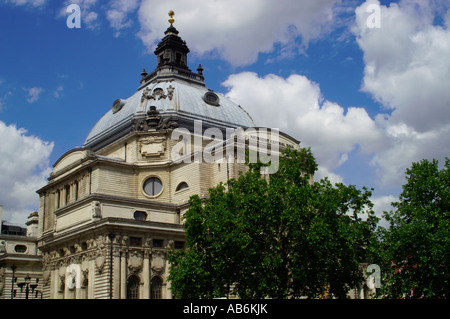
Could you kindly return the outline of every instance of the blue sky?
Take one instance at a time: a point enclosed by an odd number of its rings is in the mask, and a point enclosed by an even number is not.
[[[187,60],[193,72],[202,63],[207,87],[226,95],[240,104],[252,115],[257,125],[279,128],[299,140],[302,146],[310,146],[319,163],[318,179],[327,176],[333,181],[375,188],[374,201],[378,214],[389,208],[389,203],[397,199],[404,180],[404,171],[414,161],[435,158],[443,162],[450,145],[450,60],[449,1],[409,0],[405,1],[269,0],[169,0],[164,2],[151,0],[81,0],[63,1],[41,0],[0,0],[0,203],[4,209],[3,218],[13,223],[24,223],[28,214],[39,207],[35,191],[44,184],[56,160],[67,151],[82,146],[90,130],[117,98],[129,98],[137,89],[142,69],[152,72],[157,62],[152,52],[168,25],[168,10],[175,10],[175,26],[191,50]],[[74,2],[81,7],[81,28],[68,28],[66,7]],[[379,18],[379,28],[369,27],[370,17]],[[379,11],[367,10],[373,4]]]

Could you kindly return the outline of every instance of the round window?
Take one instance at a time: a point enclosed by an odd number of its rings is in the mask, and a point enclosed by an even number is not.
[[[206,103],[211,104],[209,105],[219,106],[219,97],[214,93],[209,91],[204,94],[203,99]]]
[[[145,193],[150,196],[156,196],[160,194],[162,190],[162,184],[161,180],[156,177],[152,177],[150,178],[149,178],[145,181],[143,186],[144,190]]]
[[[114,101],[112,108],[113,114],[114,114],[121,110],[121,108],[125,105],[125,101],[121,99],[118,99]]]

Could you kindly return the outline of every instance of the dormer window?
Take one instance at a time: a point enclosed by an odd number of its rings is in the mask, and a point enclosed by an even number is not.
[[[203,96],[203,100],[207,103],[214,106],[219,106],[219,97],[214,93],[210,91],[207,91]]]

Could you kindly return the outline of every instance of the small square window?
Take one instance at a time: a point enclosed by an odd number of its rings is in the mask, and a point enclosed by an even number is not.
[[[152,244],[152,246],[158,248],[162,248],[163,246],[164,240],[160,239],[153,239]]]
[[[137,237],[131,237],[130,236],[129,241],[130,246],[141,246],[141,238]]]

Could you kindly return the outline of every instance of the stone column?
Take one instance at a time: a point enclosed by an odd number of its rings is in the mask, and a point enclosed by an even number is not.
[[[96,270],[95,263],[95,259],[91,259],[90,261],[89,259],[89,264],[88,269],[89,267],[88,276],[88,288],[87,286],[88,292],[88,299],[94,299],[95,283],[95,274]]]
[[[120,294],[121,288],[121,265],[120,250],[116,249],[114,252],[113,256],[114,260],[113,265],[114,265],[113,272],[113,299],[119,299],[121,298]]]
[[[120,279],[120,297],[121,299],[125,299],[127,298],[126,294],[127,276],[127,271],[126,254],[126,250],[123,250],[121,253],[121,261],[120,272],[121,270]]]
[[[142,272],[143,280],[143,287],[144,291],[143,292],[142,299],[150,299],[150,253],[147,249],[145,252],[144,250],[143,274]]]

